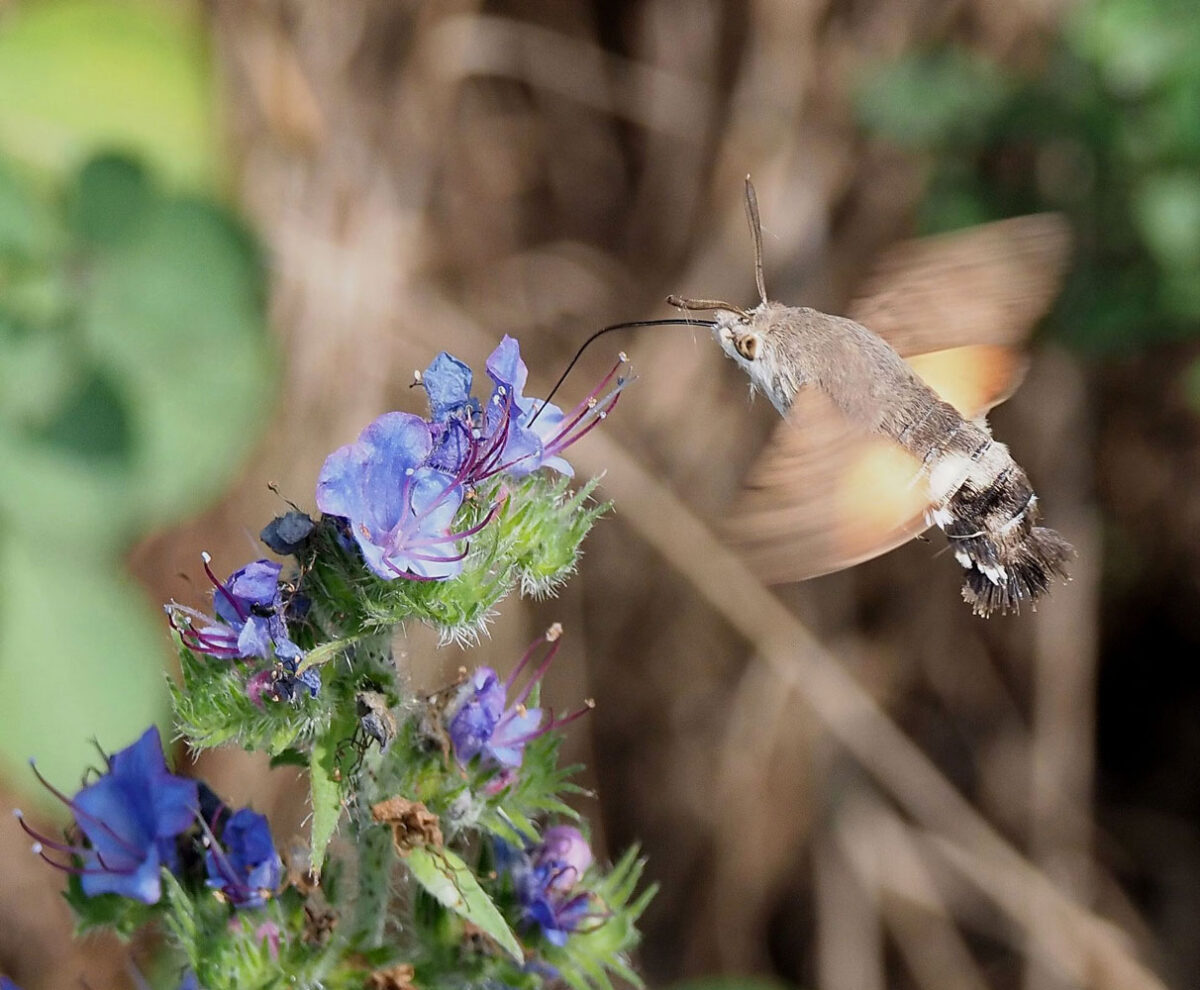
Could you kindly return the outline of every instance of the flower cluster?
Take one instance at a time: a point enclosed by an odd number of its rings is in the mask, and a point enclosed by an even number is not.
[[[594,482],[570,491],[566,448],[608,416],[624,388],[620,362],[573,411],[524,395],[528,374],[516,341],[506,337],[486,361],[491,394],[474,397],[471,369],[443,352],[417,377],[429,401],[429,417],[388,411],[325,460],[317,483],[313,516],[294,505],[260,532],[265,547],[292,563],[257,558],[221,580],[204,554],[212,607],[165,606],[180,649],[181,684],[171,683],[175,729],[194,751],[231,742],[270,753],[273,765],[303,766],[311,790],[307,848],[289,848],[286,871],[264,816],[248,808],[231,809],[206,785],[168,771],[157,729],[106,759],[106,768],[71,797],[51,788],[75,818],[62,842],[38,834],[22,819],[39,855],[71,876],[68,898],[84,929],[109,925],[126,934],[153,920],[169,933],[178,989],[286,985],[315,990],[319,987],[541,986],[560,977],[576,988],[638,982],[626,959],[650,891],[633,898],[642,865],[633,849],[609,870],[597,867],[582,831],[565,824],[538,831],[545,819],[575,816],[564,797],[580,791],[558,759],[563,729],[593,706],[558,715],[542,704],[541,685],[559,650],[562,628],[555,624],[529,646],[505,678],[486,665],[433,696],[416,694],[393,647],[397,633],[414,620],[431,624],[446,642],[479,635],[496,604],[510,591],[545,595],[573,571],[584,535],[606,507],[589,501]],[[603,926],[604,938],[582,937]]]
[[[148,905],[158,904],[162,896],[162,869],[184,878],[189,871],[193,836],[199,829],[207,849],[208,885],[217,889],[236,907],[259,907],[279,886],[281,867],[265,818],[246,808],[236,812],[223,823],[223,806],[203,784],[168,772],[158,730],[152,726],[132,745],[106,758],[107,771],[69,798],[34,771],[45,786],[71,810],[75,825],[75,841],[59,842],[33,830],[19,810],[15,813],[23,829],[35,840],[34,852],[48,863],[78,878],[83,895],[89,898],[108,893]]]
[[[581,832],[573,826],[561,825],[546,829],[539,842],[529,844],[523,849],[517,849],[501,841],[497,843],[497,865],[511,877],[525,924],[537,927],[545,939],[556,947],[565,945],[570,934],[579,929],[585,920],[601,916],[594,910],[592,893],[580,888],[580,882],[593,860],[591,849]]]
[[[70,799],[38,774],[44,785],[71,810],[82,841],[67,845],[34,833],[17,811],[22,826],[36,840],[34,851],[49,863],[79,876],[83,891],[88,897],[110,892],[152,905],[161,897],[161,867],[176,872],[180,867],[177,839],[193,825],[199,804],[196,782],[168,773],[157,728],[151,727],[132,745],[108,757],[108,771]],[[71,859],[64,864],[48,855],[47,849]]]
[[[455,531],[452,524],[469,491],[501,473],[517,479],[545,467],[570,476],[572,469],[560,454],[604,419],[614,407],[626,382],[615,375],[622,362],[568,416],[555,406],[523,395],[528,373],[515,339],[506,336],[488,359],[486,367],[494,389],[486,404],[471,395],[472,373],[467,365],[443,351],[418,378],[426,390],[432,415],[429,421],[403,411],[384,414],[364,429],[355,443],[342,447],[328,457],[319,476],[316,503],[324,514],[345,518],[369,570],[383,579],[445,580],[460,574],[467,551],[464,541],[488,525],[496,508],[476,525]]]
[[[172,601],[164,607],[169,623],[189,650],[219,659],[268,661],[267,666],[253,674],[247,681],[246,691],[257,705],[266,697],[276,700],[292,700],[300,689],[315,697],[320,690],[320,674],[314,669],[298,672],[304,653],[290,638],[286,619],[302,613],[307,603],[302,596],[292,593],[285,599],[285,587],[280,580],[283,565],[266,559],[257,560],[237,570],[224,582],[219,581],[211,569],[211,557],[205,552],[202,556],[204,570],[213,586],[213,616]]]
[[[459,690],[447,711],[446,729],[459,764],[464,766],[478,757],[485,763],[501,767],[502,772],[520,767],[525,745],[552,730],[561,728],[590,710],[594,705],[590,700],[582,708],[558,719],[551,713],[543,726],[543,710],[538,707],[526,707],[525,702],[547,672],[558,650],[562,627],[554,623],[543,636],[531,643],[507,679],[502,682],[494,669],[484,666],[477,668]],[[550,643],[546,654],[524,686],[509,705],[507,695],[543,643]]]
[[[207,885],[217,891],[234,906],[240,908],[261,907],[280,885],[283,865],[275,849],[266,817],[247,808],[236,810],[226,821],[220,814],[210,824],[210,840],[205,857]]]

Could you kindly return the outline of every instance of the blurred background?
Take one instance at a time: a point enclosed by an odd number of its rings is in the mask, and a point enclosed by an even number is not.
[[[1035,333],[1026,385],[991,420],[1031,476],[1049,521],[1079,548],[1072,579],[1032,614],[977,620],[959,599],[960,569],[938,544],[917,542],[855,569],[770,592],[728,565],[712,541],[775,417],[701,331],[648,331],[594,346],[560,399],[574,403],[625,348],[640,378],[605,427],[575,449],[579,474],[603,472],[616,510],[594,530],[576,580],[553,602],[507,602],[474,657],[505,669],[551,620],[567,629],[549,689],[556,707],[594,695],[599,707],[571,733],[595,797],[581,802],[603,849],[641,842],[661,891],[646,915],[639,968],[653,988],[710,980],[838,990],[1200,986],[1200,487],[1200,7],[1187,0],[609,0],[207,0],[8,0],[0,3],[0,803],[53,818],[25,758],[69,791],[99,744],[115,750],[167,713],[163,676],[174,664],[158,602],[201,603],[200,550],[225,574],[256,554],[256,531],[291,498],[307,509],[322,459],[385,409],[421,410],[411,373],[445,348],[478,367],[504,332],[520,337],[534,395],[544,394],[583,338],[605,323],[668,316],[667,293],[755,301],[741,178],[754,174],[764,221],[768,289],[778,300],[842,313],[887,247],[907,238],[1034,211],[1059,210],[1073,227],[1074,252],[1053,311]],[[0,829],[0,968],[27,989],[131,986],[129,959],[146,969],[151,946],[71,941],[60,877],[36,860],[17,827]],[[198,768],[221,793],[270,813],[277,832],[301,834],[305,797],[292,772],[223,752]],[[402,649],[417,684],[441,685],[469,658],[414,629]]]

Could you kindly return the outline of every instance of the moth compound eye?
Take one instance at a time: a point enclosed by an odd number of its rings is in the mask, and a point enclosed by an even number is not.
[[[756,360],[759,352],[759,340],[758,336],[752,333],[747,333],[736,336],[733,341],[735,349],[745,360],[752,361]]]

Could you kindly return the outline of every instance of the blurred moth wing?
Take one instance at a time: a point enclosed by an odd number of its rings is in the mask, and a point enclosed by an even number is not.
[[[885,253],[847,314],[889,343],[925,383],[969,421],[981,422],[990,409],[1009,397],[1022,380],[1027,365],[1021,349],[1037,321],[1053,303],[1066,265],[1070,240],[1066,222],[1058,215],[1031,215],[905,243]],[[861,563],[904,543],[929,528],[933,508],[920,460],[888,438],[864,433],[846,418],[823,391],[806,386],[796,393],[786,421],[780,424],[750,473],[728,519],[725,535],[743,553],[754,571],[768,584],[799,581]]]

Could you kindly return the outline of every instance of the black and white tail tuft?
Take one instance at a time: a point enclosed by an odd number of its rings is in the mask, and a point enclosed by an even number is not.
[[[1036,525],[1038,518],[1037,500],[1022,470],[1014,463],[990,485],[978,491],[968,482],[955,493],[937,515],[959,563],[967,570],[962,595],[976,614],[985,617],[995,613],[1019,612],[1023,603],[1032,606],[1049,589],[1052,579],[1068,579],[1066,565],[1075,552],[1069,543],[1054,530]]]

